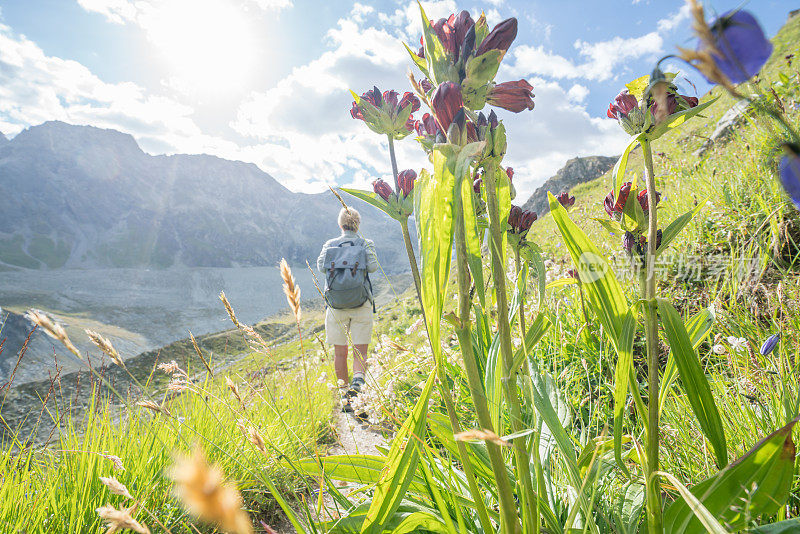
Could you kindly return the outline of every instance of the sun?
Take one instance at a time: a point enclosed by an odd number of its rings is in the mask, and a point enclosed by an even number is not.
[[[249,78],[254,67],[256,52],[252,29],[247,18],[247,13],[237,4],[223,0],[167,0],[157,5],[147,16],[148,36],[167,63],[170,81],[200,94],[214,94],[242,88]]]

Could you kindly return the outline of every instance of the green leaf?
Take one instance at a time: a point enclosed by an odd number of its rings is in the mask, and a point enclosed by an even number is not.
[[[759,516],[772,516],[787,502],[792,484],[796,450],[792,437],[792,430],[799,418],[795,418],[786,425],[758,442],[751,450],[712,477],[692,487],[691,494],[716,518],[732,530],[739,530],[747,527],[748,521]],[[685,500],[687,496],[682,494],[683,498],[676,501],[666,509],[664,516],[665,532],[670,533],[703,533],[703,525],[693,513]]]
[[[669,301],[662,299],[657,299],[658,309],[671,350],[675,357],[675,362],[682,380],[684,391],[704,433],[713,447],[718,467],[723,467],[728,464],[727,455],[727,448],[723,425],[706,376],[701,366],[688,333],[678,312]]]
[[[624,317],[620,337],[615,345],[618,357],[615,373],[614,408],[613,438],[615,460],[625,475],[631,476],[622,459],[623,424],[624,411],[626,404],[630,377],[632,373],[633,351],[633,343],[638,323],[638,304],[635,304]]]
[[[524,343],[515,351],[512,367],[510,375],[513,375],[523,364],[525,360],[525,347],[530,352],[538,343],[551,326],[551,321],[541,311],[529,327],[525,337]]]
[[[419,440],[424,440],[428,404],[437,372],[435,367],[430,373],[422,392],[411,413],[393,439],[390,451],[375,489],[371,503],[361,528],[362,533],[379,534],[397,510],[414,478],[419,460]]]
[[[715,310],[713,305],[701,310],[686,322],[686,329],[691,341],[693,349],[696,350],[705,338],[709,335],[715,319]],[[677,370],[674,353],[670,352],[668,358],[659,393],[659,414],[663,411],[664,405],[672,384],[677,376]]]
[[[634,96],[639,102],[642,98],[645,90],[649,84],[650,75],[645,75],[640,77],[633,80],[627,84],[625,86],[630,94]]]
[[[500,65],[502,52],[497,49],[492,49],[479,56],[474,56],[468,59],[465,66],[466,78],[474,87],[482,86],[494,79]]]
[[[611,175],[612,179],[612,190],[615,200],[618,193],[618,182],[622,182],[627,168],[627,163],[630,153],[643,138],[643,134],[639,134],[631,139],[631,140],[624,150],[622,155],[615,165]]]
[[[716,97],[710,100],[692,108],[686,109],[680,112],[667,116],[665,120],[654,128],[644,134],[649,141],[656,140],[665,133],[680,126],[693,117],[697,115],[715,102],[720,97]]]
[[[610,233],[619,235],[623,233],[624,231],[620,223],[614,220],[605,218],[591,217],[590,219],[597,222],[606,229]]]
[[[619,342],[622,331],[623,320],[628,312],[628,306],[625,296],[613,270],[606,259],[586,235],[569,217],[566,211],[551,193],[548,193],[552,216],[560,232],[581,280],[589,303],[616,346]]]
[[[800,531],[800,519],[796,518],[780,521],[770,524],[763,525],[749,530],[750,534],[795,534]]]
[[[707,201],[701,202],[694,208],[681,215],[675,219],[663,230],[661,243],[657,250],[657,254],[661,254],[678,235],[682,230],[705,205]]]
[[[391,207],[388,202],[374,192],[340,187],[339,190],[340,190],[368,203],[375,207],[376,207],[391,217],[399,220],[400,215],[399,211]]]
[[[460,184],[461,201],[463,205],[465,232],[468,266],[476,288],[481,306],[486,310],[486,303],[482,261],[481,256],[481,239],[477,219],[474,214],[472,181],[467,179],[470,163],[473,157],[482,152],[483,143],[473,143],[463,148],[459,155],[460,159],[456,169],[458,180]]]
[[[404,41],[403,45],[409,54],[411,58],[414,63],[426,77],[430,77],[427,69],[427,63],[425,59],[419,57],[415,51],[413,51]]]
[[[452,71],[454,70],[438,37],[433,30],[431,24],[421,4],[419,4],[422,23],[423,35],[423,46],[425,53],[425,58],[427,65],[428,76],[435,86],[447,81],[459,82],[458,73]]]
[[[697,530],[698,533],[705,532],[712,534],[729,534],[727,530],[721,525],[717,519],[690,490],[671,474],[664,472],[655,472],[654,475],[658,476],[662,476],[677,488],[687,508],[691,510],[692,516],[690,516],[698,521],[702,527],[702,530]],[[675,532],[686,533],[685,528]],[[672,532],[668,529],[667,532]]]

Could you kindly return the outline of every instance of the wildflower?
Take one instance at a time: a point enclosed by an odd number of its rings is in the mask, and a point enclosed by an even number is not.
[[[697,106],[699,102],[699,98],[682,95],[677,95],[674,92],[668,91],[665,96],[666,108],[667,110],[665,116],[673,114],[677,112]],[[657,101],[654,101],[650,107],[653,117],[659,117],[660,109]],[[656,122],[660,122],[660,120],[656,120]]]
[[[474,179],[473,184],[473,188],[474,192],[478,195],[480,195],[480,192],[482,184],[483,183],[482,178],[479,177]]]
[[[219,525],[224,531],[241,534],[252,534],[252,529],[248,516],[242,509],[242,498],[234,486],[224,481],[224,474],[218,466],[210,464],[201,449],[197,448],[192,455],[179,457],[170,471],[170,476],[175,482],[174,491],[189,512],[202,520]]]
[[[468,441],[479,440],[488,441],[500,446],[510,446],[510,443],[504,440],[491,430],[482,430],[475,429],[471,430],[465,431],[456,434],[453,436],[455,441]]]
[[[743,10],[733,10],[725,13],[712,22],[708,28],[711,33],[701,37],[697,50],[701,52],[706,51],[711,54],[717,67],[728,79],[731,83],[738,84],[751,78],[757,73],[770,57],[773,47],[755,18],[750,12]],[[714,84],[714,79],[708,81]]]
[[[533,88],[525,79],[516,81],[506,82],[494,85],[489,88],[486,98],[486,102],[494,106],[502,108],[515,113],[519,113],[525,110],[533,110],[534,106],[532,90]]]
[[[510,182],[513,182],[514,170],[512,167],[507,167],[505,170],[506,173]]]
[[[414,183],[417,177],[417,173],[411,169],[407,169],[398,173],[398,183],[399,189],[403,194],[403,198],[407,198],[412,191],[414,186]]]
[[[375,193],[385,200],[389,201],[388,200],[394,193],[391,186],[383,179],[378,179],[373,182],[373,189]]]
[[[107,487],[108,487],[111,493],[116,495],[120,495],[125,497],[131,499],[133,498],[126,487],[114,477],[99,477],[99,480]]]
[[[364,121],[371,130],[380,134],[388,135],[395,139],[401,139],[408,135],[414,128],[415,123],[412,114],[420,108],[419,99],[410,92],[405,92],[402,98],[398,99],[398,93],[392,89],[383,93],[376,87],[358,97],[354,95],[356,99],[352,104],[350,113],[353,118]]]
[[[760,348],[760,354],[766,356],[772,353],[777,346],[779,342],[781,337],[781,333],[776,333],[767,338]]]
[[[612,217],[616,214],[622,214],[628,198],[632,184],[629,182],[624,182],[621,187],[615,201],[613,190],[607,195],[604,201],[604,206],[605,210],[610,217]]]
[[[727,341],[735,351],[739,352],[746,349],[747,343],[745,338],[739,338],[732,336],[728,336],[726,339]]]
[[[476,51],[476,56],[480,56],[491,50],[499,50],[501,60],[515,39],[517,34],[517,19],[512,17],[497,24],[487,36],[483,40],[478,47]]]
[[[785,190],[798,209],[800,209],[800,147],[786,145],[787,155],[783,156],[779,165],[779,171],[780,179]]]
[[[434,87],[432,83],[427,78],[423,78],[419,83],[420,88],[426,93],[430,92],[433,87]]]
[[[575,202],[575,196],[570,196],[568,192],[561,192],[557,197],[558,202],[564,207],[568,208],[573,206]]]
[[[432,23],[432,28],[453,63],[457,62],[462,55],[462,51],[468,55],[471,51],[475,38],[474,29],[475,23],[468,11],[463,10],[456,15],[452,14],[446,19],[439,19],[436,23]],[[468,35],[471,35],[472,44],[468,46],[464,46],[468,41]]]
[[[714,354],[721,355],[725,353],[726,351],[724,346],[720,344],[714,344],[711,349]]]
[[[646,189],[638,193],[637,199],[643,211],[647,212],[649,209],[648,197],[648,193]],[[655,197],[656,198],[655,203],[656,207],[661,200],[661,196],[660,192],[656,192]]]
[[[528,231],[532,224],[538,217],[534,211],[524,210],[518,206],[512,205],[509,213],[508,222],[512,233],[520,235]]]
[[[440,130],[447,133],[459,111],[463,112],[463,101],[460,88],[458,84],[451,82],[443,82],[436,90],[433,95],[431,102],[431,107]]]
[[[97,514],[106,524],[108,528],[106,533],[110,534],[127,529],[129,529],[141,534],[151,534],[147,526],[138,522],[131,516],[131,512],[135,509],[135,505],[129,508],[122,508],[118,510],[110,503],[96,509]]]
[[[441,131],[434,117],[429,113],[425,113],[420,120],[415,121],[414,127],[418,136],[425,137],[431,137],[435,138]]]
[[[631,111],[638,108],[638,101],[635,96],[630,94],[627,89],[624,89],[616,96],[614,102],[610,103],[608,108],[607,115],[610,118],[618,120],[623,117],[628,117]]]
[[[629,231],[626,231],[622,239],[622,247],[626,252],[631,253],[635,242],[635,238],[634,234]]]

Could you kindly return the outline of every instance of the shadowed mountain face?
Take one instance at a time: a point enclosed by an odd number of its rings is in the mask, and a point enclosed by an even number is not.
[[[541,216],[549,211],[547,192],[551,191],[555,196],[562,192],[567,192],[577,185],[597,179],[614,166],[619,157],[590,156],[574,158],[568,161],[563,168],[558,171],[556,175],[550,178],[532,194],[522,207],[526,210],[533,210]]]
[[[341,206],[330,193],[310,195],[291,192],[255,165],[204,155],[151,156],[143,152],[131,136],[114,130],[49,122],[25,130],[11,140],[0,137],[0,271],[5,266],[38,269],[116,267],[196,267],[273,266],[282,256],[296,264],[315,259],[323,241],[339,233],[335,218]],[[367,204],[353,200],[353,205],[363,214],[362,233],[375,239],[382,264],[390,271],[406,270],[399,225]]]

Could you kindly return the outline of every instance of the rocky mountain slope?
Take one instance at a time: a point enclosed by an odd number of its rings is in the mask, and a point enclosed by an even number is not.
[[[601,176],[614,166],[619,157],[591,156],[587,157],[577,157],[570,160],[558,172],[535,191],[522,207],[526,210],[532,210],[541,215],[549,211],[547,196],[548,191],[556,195],[564,191],[568,191],[579,184],[591,181]]]
[[[12,139],[0,138],[0,269],[12,267],[32,268],[141,267],[165,268],[173,266],[212,267],[273,265],[283,256],[296,264],[315,259],[322,242],[337,233],[336,215],[341,206],[330,193],[311,195],[291,192],[253,164],[226,160],[206,155],[151,156],[143,152],[131,136],[117,131],[52,121],[25,130]],[[378,248],[384,267],[406,265],[398,225],[362,202],[352,201],[363,215],[362,231],[369,236],[381,236]]]

